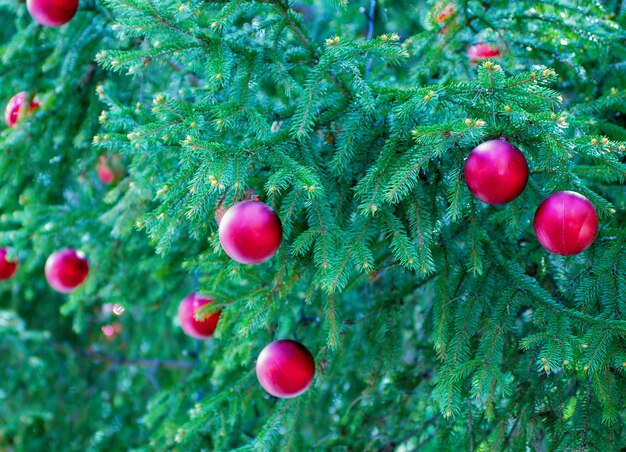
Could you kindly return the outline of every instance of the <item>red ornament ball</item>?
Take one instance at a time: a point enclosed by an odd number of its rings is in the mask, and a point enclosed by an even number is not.
[[[102,157],[96,167],[96,171],[99,179],[106,185],[108,185],[114,182],[116,177],[112,169],[108,166],[106,162],[106,157],[103,163]]]
[[[258,264],[271,258],[277,251],[282,241],[282,223],[274,210],[262,202],[250,200],[237,203],[225,212],[219,224],[219,234],[220,242],[226,254],[239,263],[248,264]]]
[[[5,119],[8,126],[15,128],[19,120],[25,112],[26,108],[23,107],[27,102],[29,97],[28,93],[23,91],[16,94],[10,99],[5,109]],[[27,110],[28,113],[32,113],[41,105],[37,100],[33,99],[30,104]]]
[[[8,248],[0,248],[0,280],[5,280],[9,279],[13,276],[16,271],[18,265],[18,261],[11,261],[7,260],[6,256],[8,252]]]
[[[70,293],[85,281],[89,272],[89,264],[84,254],[80,251],[68,248],[55,252],[48,257],[45,267],[45,275],[48,282],[51,287],[58,292],[65,294]]]
[[[470,191],[476,198],[489,204],[501,204],[511,202],[521,194],[527,184],[529,173],[527,161],[523,154],[511,144],[503,140],[491,140],[481,144],[471,151],[466,161],[464,172],[465,180]]]
[[[488,44],[477,44],[472,46],[468,50],[468,55],[470,60],[474,61],[501,57],[501,50]]]
[[[96,166],[96,171],[99,179],[106,185],[112,184],[118,180],[123,170],[121,166],[119,156],[115,156],[112,158],[105,156],[100,156],[98,162]]]
[[[588,248],[596,238],[598,230],[598,215],[592,203],[585,197],[578,193],[570,191],[564,191],[552,194],[541,203],[536,211],[534,219],[534,230],[537,238],[543,247],[552,253],[564,256],[574,255],[580,253]]]
[[[259,383],[269,394],[281,398],[289,398],[297,396],[306,391],[311,384],[315,374],[315,364],[313,356],[305,346],[298,342],[290,340],[278,340],[267,345],[259,354],[256,365],[256,372]]]
[[[207,317],[200,321],[195,318],[198,309],[207,304],[211,303],[216,300],[206,298],[194,293],[192,293],[183,299],[180,304],[178,310],[178,316],[180,324],[184,332],[189,336],[199,339],[207,338],[213,335],[218,323],[221,314],[221,310]]]
[[[31,16],[42,25],[50,27],[56,27],[67,23],[73,18],[77,11],[79,2],[76,0],[26,0],[27,8]]]
[[[118,322],[115,323],[102,326],[101,330],[107,340],[111,341],[115,339],[115,337],[119,335],[123,328],[121,324]]]

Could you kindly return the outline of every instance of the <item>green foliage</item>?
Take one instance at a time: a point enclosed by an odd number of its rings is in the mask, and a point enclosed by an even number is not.
[[[626,268],[625,190],[626,86],[624,79],[626,9],[619,1],[421,2],[377,0],[374,17],[368,17],[372,2],[256,0],[234,1],[108,0],[104,5],[85,1],[70,24],[53,30],[34,25],[23,4],[0,2],[0,67],[2,99],[26,89],[41,101],[41,108],[13,128],[0,131],[0,246],[9,246],[21,264],[16,278],[0,283],[0,358],[4,372],[0,384],[0,450],[182,449],[187,450],[476,449],[493,450],[625,448]],[[215,214],[247,196],[250,189],[278,212],[284,227],[284,242],[274,259],[256,266],[237,265],[220,248]],[[592,200],[601,218],[600,234],[589,251],[567,258],[549,254],[538,243],[531,228],[534,210],[549,193],[574,189]],[[527,157],[532,175],[523,194],[509,205],[487,206],[471,196],[463,179],[463,164],[470,150],[481,142],[504,137]],[[315,356],[318,370],[311,390],[295,399],[278,401],[261,390],[254,375],[254,360],[264,345],[276,338],[294,338],[305,344]],[[86,284],[67,297],[52,293],[43,279],[43,262],[52,251],[69,245],[86,251],[92,271]],[[184,336],[174,321],[177,303],[197,286],[217,299],[197,316],[223,311],[215,338],[200,346]],[[104,187],[93,172],[99,156],[120,156],[125,172],[117,184]],[[504,51],[499,60],[469,62],[466,48],[483,41]],[[119,324],[122,332],[107,340],[101,327]],[[126,308],[119,318],[107,309],[115,302]]]

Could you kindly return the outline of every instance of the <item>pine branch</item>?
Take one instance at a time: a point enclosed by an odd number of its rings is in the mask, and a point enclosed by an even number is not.
[[[289,7],[282,4],[281,0],[260,0],[264,3],[270,3],[276,8],[288,27],[293,32],[296,37],[303,45],[311,55],[315,64],[318,64],[320,59],[320,53],[314,46],[311,39],[308,38],[302,28],[295,22],[291,16]],[[341,81],[330,70],[326,70],[326,74],[333,84],[342,94],[347,101],[351,100],[352,96]]]

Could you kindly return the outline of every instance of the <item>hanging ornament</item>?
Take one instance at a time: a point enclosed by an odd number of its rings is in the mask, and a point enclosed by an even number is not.
[[[578,254],[587,249],[593,242],[597,235],[599,222],[597,213],[593,205],[587,198],[580,194],[572,191],[561,191],[553,194],[544,200],[536,210],[534,220],[534,230],[537,238],[543,247],[552,253],[565,256]]]
[[[468,55],[471,61],[498,58],[501,56],[501,50],[488,44],[477,44],[472,46],[468,50]]]
[[[49,27],[56,27],[67,23],[73,18],[77,11],[79,2],[76,0],[26,0],[27,7],[28,11],[33,18],[42,25]]]
[[[15,128],[18,122],[25,113],[32,114],[41,104],[34,98],[27,109],[24,105],[28,102],[29,94],[23,91],[16,94],[9,101],[5,109],[5,119],[8,126]]]
[[[6,248],[0,248],[0,280],[5,280],[9,279],[13,276],[16,271],[18,265],[18,261],[11,261],[7,259],[8,249]]]
[[[180,302],[178,310],[178,316],[181,327],[186,335],[199,339],[207,338],[213,335],[218,323],[221,314],[221,310],[201,320],[196,320],[197,311],[203,306],[216,301],[213,299],[206,298],[195,293],[191,293]]]
[[[99,179],[106,185],[112,184],[118,180],[123,171],[120,161],[120,157],[121,156],[117,155],[110,158],[107,156],[100,156],[98,160],[98,164],[96,166],[96,171]]]
[[[56,252],[50,255],[46,262],[45,269],[45,275],[48,282],[51,287],[58,292],[65,294],[70,293],[84,282],[89,272],[89,264],[84,254],[80,251],[68,248]]]
[[[259,354],[256,365],[256,372],[259,383],[271,395],[281,398],[289,398],[297,396],[306,391],[311,384],[315,374],[315,364],[313,356],[305,346],[298,342],[291,340],[278,340],[267,345]]]
[[[221,219],[219,226],[219,236],[222,247],[228,256],[240,263],[247,264],[257,264],[268,260],[277,252],[282,240],[282,223],[274,210],[262,202],[250,200],[237,203],[226,211]]]
[[[520,151],[505,140],[491,140],[481,144],[471,151],[465,163],[464,175],[466,183],[471,193],[477,198],[489,204],[501,204],[511,202],[521,194],[527,183],[529,174],[527,160]]]
[[[103,334],[107,340],[111,341],[122,331],[122,327],[121,323],[117,322],[100,327]]]

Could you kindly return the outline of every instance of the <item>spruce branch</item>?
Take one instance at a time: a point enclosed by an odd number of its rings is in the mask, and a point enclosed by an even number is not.
[[[269,3],[275,7],[287,25],[288,27],[311,55],[315,64],[318,64],[321,56],[319,52],[313,44],[311,39],[307,37],[302,27],[297,23],[296,23],[291,15],[291,11],[289,7],[285,5],[279,0],[261,0],[262,3]],[[334,74],[330,70],[326,70],[326,75],[332,83],[341,93],[348,102],[353,98],[343,82]]]
[[[516,281],[520,289],[527,291],[537,301],[550,310],[566,315],[571,318],[586,324],[600,326],[622,335],[626,335],[626,320],[618,320],[595,317],[564,306],[553,299],[551,295],[532,278],[524,273],[519,265],[510,260],[506,260],[501,252],[493,243],[489,242],[488,245],[490,251],[504,271],[512,278]]]

